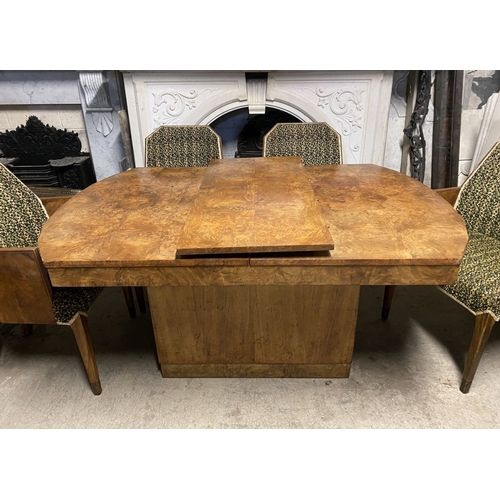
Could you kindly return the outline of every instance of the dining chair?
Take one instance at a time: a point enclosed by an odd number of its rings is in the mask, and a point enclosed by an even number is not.
[[[146,167],[206,167],[212,159],[222,159],[222,142],[220,137],[209,125],[180,125],[178,126],[161,126],[145,138],[146,160]]]
[[[93,393],[98,396],[102,391],[101,385],[87,321],[88,311],[103,288],[64,288],[52,287],[38,249],[38,239],[43,225],[48,218],[48,214],[41,201],[34,193],[3,165],[0,163],[0,283],[0,323],[30,325],[37,324],[54,324],[71,326],[87,375]]]
[[[32,186],[28,186],[42,202],[49,217],[69,199],[80,192],[80,189],[54,187]],[[136,313],[133,290],[133,287],[122,287],[123,292],[130,318],[136,318]],[[134,287],[136,297],[140,312],[144,313],[146,310],[145,295],[142,287]]]
[[[342,164],[342,144],[340,134],[328,124],[324,122],[314,122],[312,123],[278,123],[264,136],[263,143],[263,157],[282,156],[297,156],[301,157],[303,164],[307,165]]]
[[[462,393],[468,393],[493,326],[500,318],[500,146],[500,142],[497,142],[464,183],[461,187],[441,189],[435,190],[452,204],[465,221],[469,238],[459,269],[456,283],[449,285],[440,285],[438,288],[475,315],[475,324],[462,378],[460,389]],[[382,317],[388,318],[394,287],[386,287],[386,298],[384,302]]]

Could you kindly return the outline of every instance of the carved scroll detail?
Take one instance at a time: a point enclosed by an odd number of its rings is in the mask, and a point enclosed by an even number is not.
[[[351,90],[341,89],[331,92],[326,92],[322,87],[316,88],[316,94],[319,98],[318,105],[323,108],[327,106],[339,119],[343,126],[342,135],[349,135],[358,131],[361,127],[362,115],[363,107],[361,94],[357,94]]]
[[[343,143],[349,146],[349,148],[356,157],[360,151],[360,134],[357,133],[361,131],[364,117],[364,99],[365,89],[358,92],[351,89],[343,88],[336,90],[328,91],[321,87],[317,87],[314,92],[318,99],[317,104],[321,108],[330,110],[334,115],[341,127],[338,131],[344,138]]]
[[[178,91],[173,89],[162,92],[158,94],[154,93],[152,94],[154,103],[152,110],[157,116],[154,120],[155,128],[162,125],[174,124],[178,119],[187,109],[191,110],[196,107],[197,103],[196,102],[200,95],[207,91],[213,92],[211,91],[219,90],[207,88],[200,92],[193,88],[185,92]]]

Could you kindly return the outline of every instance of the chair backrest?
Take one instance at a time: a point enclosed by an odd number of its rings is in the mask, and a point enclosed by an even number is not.
[[[47,213],[41,201],[33,192],[2,164],[0,164],[0,248],[38,247],[38,240],[42,227],[48,218]]]
[[[263,156],[267,157],[276,156],[300,156],[304,165],[342,164],[342,147],[340,134],[329,125],[323,122],[315,122],[313,123],[278,123],[264,136],[263,147]]]
[[[463,218],[469,232],[477,232],[495,238],[500,239],[500,142],[497,142],[472,173],[462,186],[455,205],[456,210]]]
[[[145,143],[146,149],[146,167],[206,167],[212,159],[222,159],[222,144],[220,136],[213,131],[209,125],[186,126],[162,126],[146,137]]]

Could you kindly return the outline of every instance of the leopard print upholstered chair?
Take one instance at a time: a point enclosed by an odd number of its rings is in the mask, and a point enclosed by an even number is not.
[[[36,196],[40,198],[49,216],[50,216],[67,201],[80,192],[80,189],[76,189],[59,187],[28,186],[30,190],[34,192]],[[146,312],[146,302],[145,293],[143,287],[122,287],[123,292],[130,318],[136,318],[136,311],[134,299],[134,289],[139,309],[142,313]]]
[[[278,123],[264,136],[263,145],[263,157],[282,156],[300,156],[304,165],[319,165],[330,164],[334,165],[342,163],[342,144],[340,134],[329,125],[323,122],[316,122],[312,123]]]
[[[206,167],[212,159],[222,159],[222,142],[220,137],[209,125],[183,125],[181,126],[161,126],[152,133],[146,137],[145,143],[146,149],[146,167]]]
[[[452,285],[443,285],[438,288],[462,305],[476,316],[474,329],[461,384],[461,392],[468,393],[493,325],[500,319],[500,142],[497,142],[461,187],[454,206],[466,223],[469,239],[459,270],[456,282]]]
[[[0,322],[7,324],[57,324],[70,326],[74,334],[93,393],[97,395],[101,393],[101,385],[94,353],[88,329],[87,314],[90,307],[101,292],[102,288],[64,288],[52,287],[38,250],[38,239],[43,225],[49,217],[41,201],[32,191],[4,166],[0,163],[0,284]]]

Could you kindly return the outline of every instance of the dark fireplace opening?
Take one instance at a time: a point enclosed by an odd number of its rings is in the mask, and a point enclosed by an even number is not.
[[[211,123],[210,126],[221,136],[223,145],[223,153],[224,157],[248,158],[249,157],[261,157],[263,153],[263,138],[272,127],[277,123],[292,123],[301,122],[301,120],[287,112],[267,107],[265,114],[250,115],[247,109],[238,110],[228,113]]]
[[[25,184],[29,186],[52,187],[83,189],[96,182],[95,171],[89,154],[80,152],[82,145],[77,133],[57,128],[42,122],[36,116],[32,115],[28,119],[25,125],[20,125],[16,129],[0,133],[0,162],[4,165]]]

